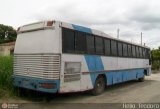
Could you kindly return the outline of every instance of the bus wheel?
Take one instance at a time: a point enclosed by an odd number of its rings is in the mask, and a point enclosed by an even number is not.
[[[146,77],[141,77],[143,78],[139,78],[138,81],[140,82],[144,82],[145,78]]]
[[[104,92],[105,86],[105,78],[101,75],[99,76],[98,76],[95,82],[94,89],[93,87],[92,94],[95,95],[99,95]]]

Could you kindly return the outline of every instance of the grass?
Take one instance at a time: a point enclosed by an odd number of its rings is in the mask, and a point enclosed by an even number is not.
[[[15,92],[13,86],[12,82],[13,66],[13,56],[0,56],[0,98],[5,97],[13,96]]]
[[[152,70],[160,70],[160,61],[158,60],[154,60],[152,63]]]
[[[0,56],[0,99],[1,99],[5,100],[3,99],[18,98],[32,100],[38,100],[44,97],[41,97],[42,95],[40,97],[39,93],[35,92],[31,92],[27,90],[21,90],[21,91],[14,87],[13,84],[12,76],[13,72],[13,56]],[[21,92],[23,93],[20,93]]]

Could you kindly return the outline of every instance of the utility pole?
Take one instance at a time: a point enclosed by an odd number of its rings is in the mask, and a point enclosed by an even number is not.
[[[119,31],[120,31],[118,27],[117,32],[117,37],[119,40]]]
[[[142,31],[141,33],[141,46],[142,44]]]

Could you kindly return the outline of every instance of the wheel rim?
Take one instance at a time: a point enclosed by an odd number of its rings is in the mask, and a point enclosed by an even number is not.
[[[98,79],[96,85],[97,92],[100,93],[104,90],[104,83],[103,79]]]

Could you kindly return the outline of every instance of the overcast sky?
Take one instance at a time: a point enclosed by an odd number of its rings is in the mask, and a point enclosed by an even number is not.
[[[143,32],[143,43],[152,48],[157,48],[160,44],[160,1],[158,0],[0,0],[0,24],[4,24],[13,26],[16,30],[20,26],[29,23],[35,22],[35,21],[55,19],[58,20],[72,23],[77,24],[95,29],[100,30],[112,36],[112,37],[116,37],[118,27],[120,30],[120,39],[122,39],[140,44],[140,33]]]

